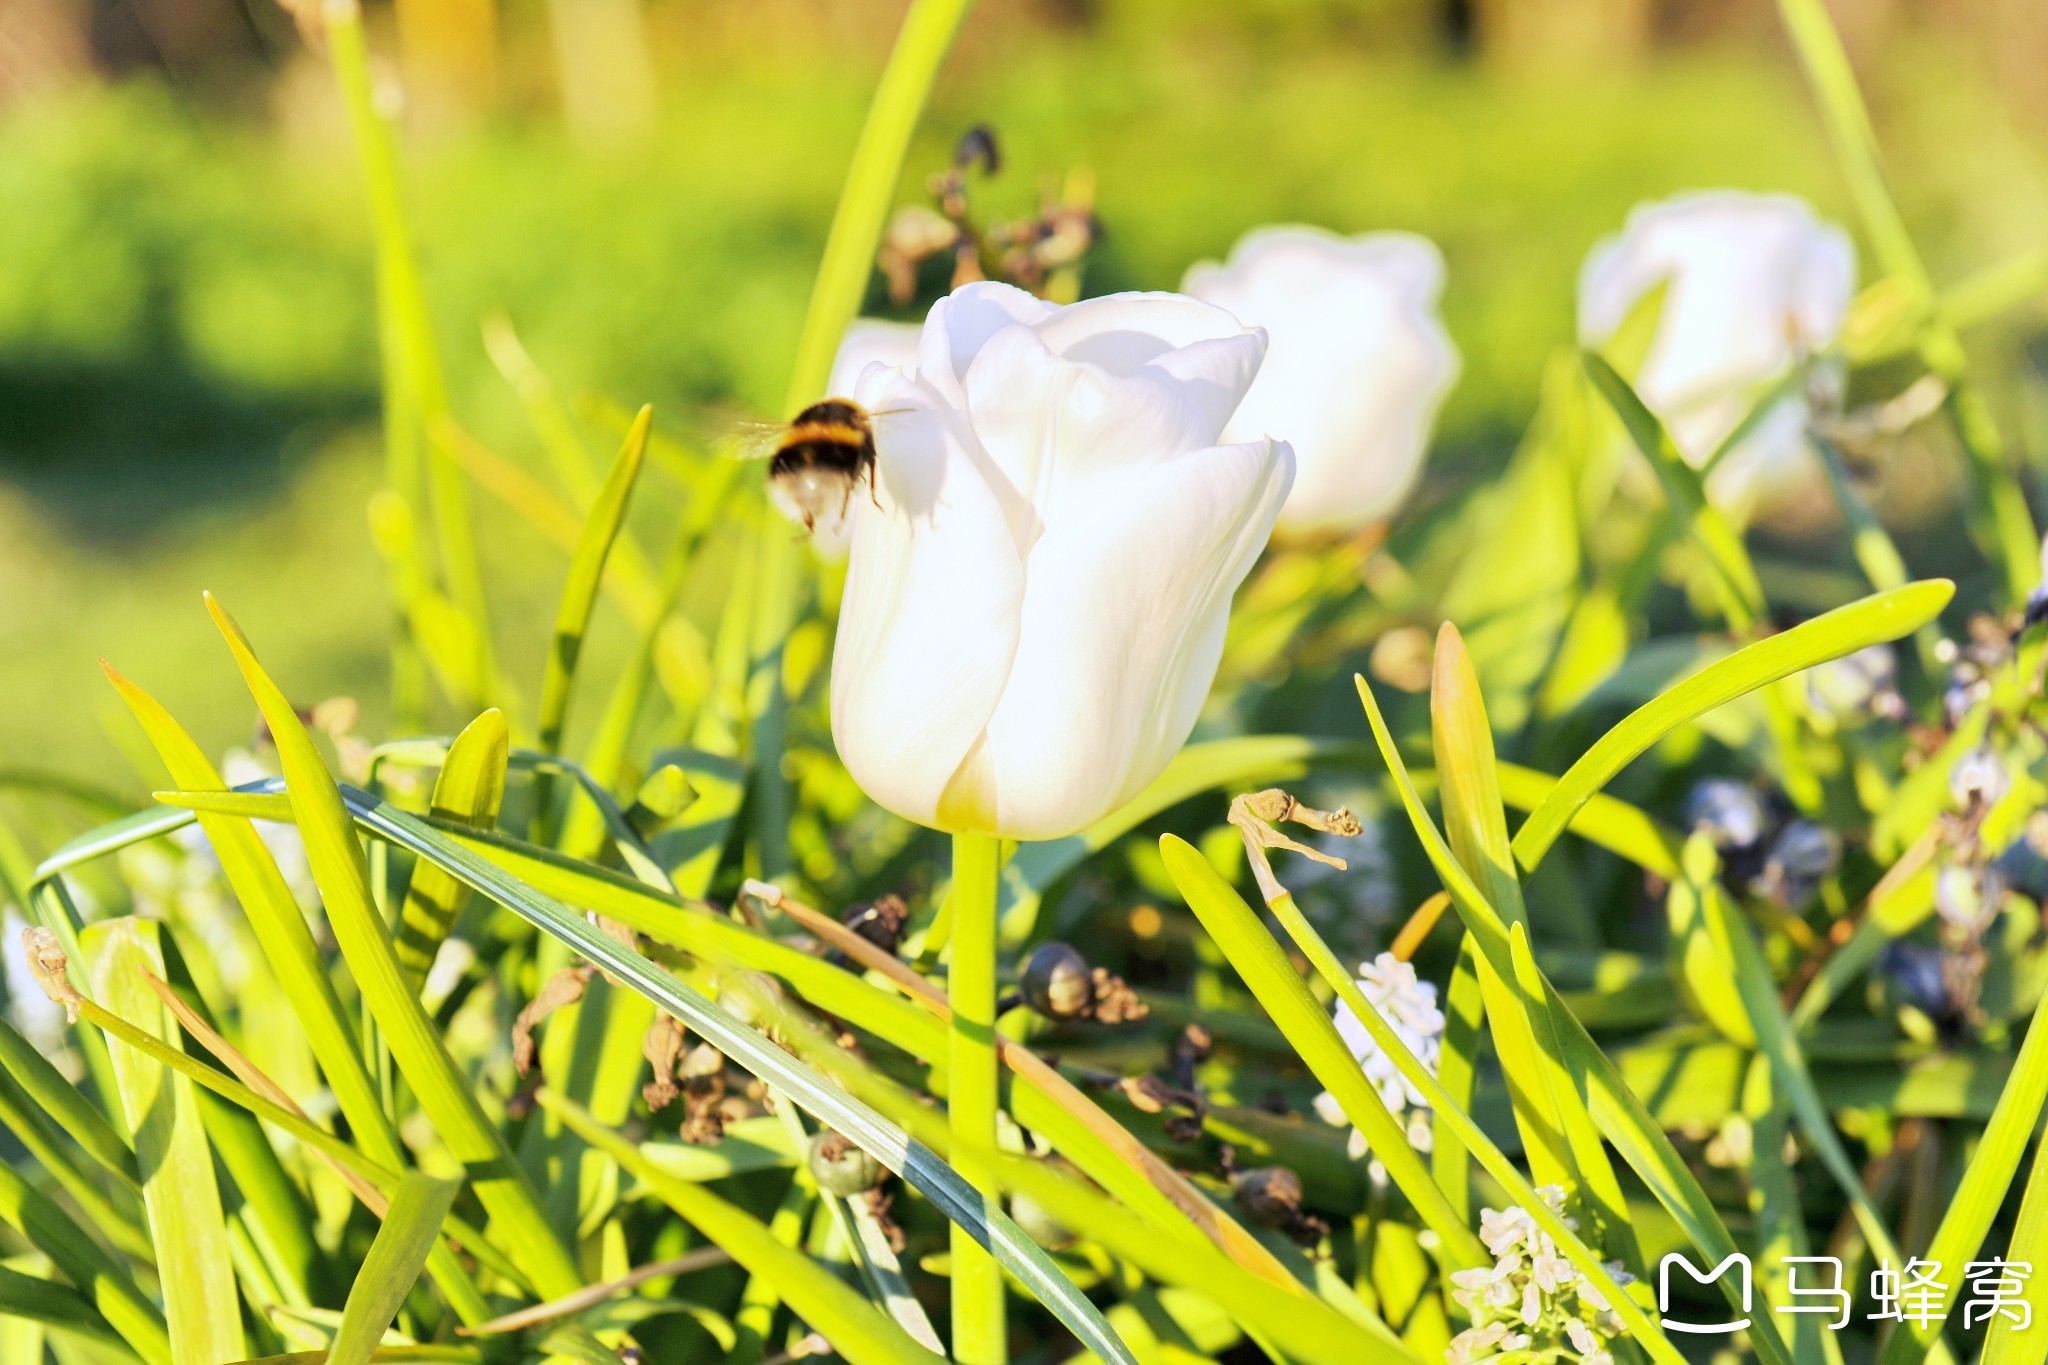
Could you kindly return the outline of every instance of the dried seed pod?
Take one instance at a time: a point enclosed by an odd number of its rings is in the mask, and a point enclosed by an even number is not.
[[[876,947],[891,953],[896,952],[909,916],[909,908],[901,897],[889,893],[870,903],[853,905],[842,916],[842,924]]]
[[[661,1109],[678,1097],[681,1091],[675,1080],[677,1064],[682,1055],[687,1036],[679,1020],[660,1013],[643,1037],[643,1054],[652,1068],[652,1079],[643,1087],[642,1096],[650,1111]]]
[[[1128,985],[1123,979],[1098,966],[1093,969],[1091,976],[1093,995],[1092,1017],[1099,1023],[1114,1024],[1142,1020],[1149,1015],[1149,1007]]]
[[[963,169],[971,168],[978,162],[986,175],[998,174],[1001,166],[1000,149],[993,129],[985,124],[976,124],[964,132],[954,147],[953,160],[955,165]]]
[[[819,1188],[832,1195],[849,1198],[876,1187],[887,1174],[886,1169],[870,1154],[836,1131],[826,1130],[812,1137],[808,1147],[807,1166]]]
[[[1250,1221],[1261,1226],[1287,1229],[1301,1215],[1305,1193],[1302,1181],[1295,1171],[1288,1167],[1270,1166],[1238,1171],[1231,1180],[1234,1200]]]
[[[1076,1018],[1091,1012],[1095,1003],[1095,981],[1087,960],[1069,944],[1051,941],[1035,950],[1025,964],[1021,983],[1025,999],[1032,1009],[1049,1018],[1060,1020]]]

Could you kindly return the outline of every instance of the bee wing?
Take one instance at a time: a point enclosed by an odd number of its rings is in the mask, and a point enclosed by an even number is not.
[[[787,424],[756,421],[741,421],[733,424],[732,443],[732,457],[743,460],[757,460],[772,457],[788,429]]]

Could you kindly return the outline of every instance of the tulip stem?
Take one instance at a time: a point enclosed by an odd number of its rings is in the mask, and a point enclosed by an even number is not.
[[[999,842],[990,835],[964,833],[954,835],[951,942],[948,984],[951,1008],[949,1114],[953,1165],[993,1202],[995,1186],[971,1153],[994,1151],[997,1138],[998,1074],[995,1033],[997,990],[997,892],[1000,863]],[[974,1237],[956,1223],[951,1230],[951,1286],[953,1355],[959,1365],[1003,1365],[1007,1358],[1004,1288],[1000,1266]]]

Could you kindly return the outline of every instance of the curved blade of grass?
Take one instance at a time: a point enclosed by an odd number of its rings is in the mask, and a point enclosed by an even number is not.
[[[134,1172],[132,1153],[117,1137],[116,1148],[127,1160],[125,1166],[107,1166],[64,1140],[38,1095],[19,1083],[11,1071],[0,1070],[0,1126],[4,1126],[51,1176],[109,1242],[125,1254],[147,1260],[154,1259],[154,1247],[146,1231],[139,1182]],[[84,1096],[51,1067],[49,1077],[38,1076],[44,1092],[60,1097],[67,1091],[71,1101],[85,1106]],[[34,1049],[0,1018],[0,1039]],[[111,1192],[94,1177],[101,1169],[110,1171],[116,1180]],[[36,1054],[36,1060],[48,1067],[49,1063]],[[85,1109],[99,1119],[98,1110]]]
[[[1160,844],[1169,874],[1217,946],[1320,1083],[1337,1099],[1346,1116],[1363,1134],[1392,1181],[1442,1243],[1446,1259],[1453,1268],[1468,1268],[1492,1262],[1479,1240],[1458,1217],[1435,1184],[1426,1165],[1408,1143],[1405,1132],[1368,1081],[1331,1018],[1251,911],[1203,859],[1181,840],[1167,835]]]
[[[56,1281],[22,1273],[0,1265],[0,1324],[10,1318],[38,1323],[90,1342],[110,1361],[131,1362],[140,1360],[120,1335],[113,1330],[95,1307],[75,1290]],[[42,1359],[39,1354],[30,1358],[30,1365]]]
[[[1961,1267],[1977,1255],[2010,1190],[2048,1099],[2048,996],[2035,1010],[2015,1064],[1924,1256],[1947,1267]],[[1915,1365],[1939,1339],[1939,1324],[1927,1327],[1908,1322],[1895,1332],[1881,1360],[1883,1365]],[[2039,1155],[2022,1202],[2021,1219],[2006,1259],[2022,1260],[2022,1240],[2033,1243],[2027,1253],[2041,1248],[2041,1231],[2029,1217],[2029,1207],[2038,1203],[2036,1188],[2043,1176]],[[2036,1334],[2019,1358],[2041,1359],[2048,1351],[2048,1335]],[[1996,1319],[1987,1340],[1986,1361],[1993,1359],[1989,1343],[2015,1335]],[[2033,1208],[2033,1220],[2039,1220],[2040,1210]]]
[[[466,1168],[504,1246],[543,1297],[558,1297],[581,1287],[581,1278],[496,1128],[484,1115],[465,1075],[448,1054],[435,1027],[408,984],[371,890],[366,860],[347,807],[292,705],[262,668],[240,628],[209,593],[207,603],[269,725],[284,772],[287,792],[337,943],[394,1058],[442,1141]]]
[[[15,1229],[29,1244],[44,1254],[67,1279],[82,1292],[119,1335],[150,1365],[174,1365],[166,1321],[160,1309],[139,1290],[125,1269],[103,1250],[57,1203],[27,1183],[11,1164],[0,1163],[0,1219]]]
[[[604,1153],[651,1189],[663,1202],[752,1273],[772,1279],[791,1308],[855,1365],[925,1362],[941,1365],[944,1359],[916,1341],[905,1329],[808,1256],[783,1245],[755,1218],[702,1187],[671,1176],[650,1164],[635,1146],[602,1125],[571,1100],[544,1089],[536,1098],[588,1144]]]
[[[1791,674],[1871,645],[1901,638],[1937,616],[1953,595],[1954,584],[1937,578],[1859,600],[1750,645],[1698,672],[1637,709],[1598,740],[1564,775],[1515,835],[1512,847],[1518,863],[1532,871],[1583,804],[1635,758],[1679,726],[1720,705]]]
[[[207,1365],[245,1355],[239,1299],[211,1153],[191,1083],[131,1048],[111,1048],[121,1107],[135,1146],[151,1234],[157,1247],[172,1357],[176,1365]],[[81,937],[90,965],[92,995],[103,1007],[150,1033],[175,1038],[175,1026],[142,978],[165,970],[157,923],[127,917],[88,924]]]
[[[1138,1210],[1155,1212],[1160,1226],[1175,1231],[1191,1223],[1237,1264],[1270,1281],[1291,1287],[1297,1282],[1267,1248],[1211,1202],[1178,1170],[1161,1160],[1049,1064],[1026,1047],[998,1035],[997,1043],[1005,1062],[1028,1087],[1012,1094],[1012,1105],[1030,1129],[1043,1133],[1047,1127],[1034,1113],[1029,1090],[1035,1088],[1090,1130],[1105,1147],[1142,1176],[1159,1199],[1149,1198],[1145,1188],[1121,1181],[1079,1156],[1076,1164]],[[784,897],[778,889],[751,882],[744,890],[788,914],[812,933],[869,970],[879,972],[944,1022],[952,1009],[945,994],[894,955],[881,949],[816,910]]]
[[[1701,889],[1706,926],[1733,969],[1734,983],[1756,1034],[1758,1049],[1769,1064],[1774,1088],[1783,1095],[1823,1165],[1850,1204],[1858,1226],[1878,1258],[1903,1266],[1905,1259],[1862,1184],[1859,1172],[1840,1140],[1792,1030],[1763,953],[1746,920],[1707,867],[1695,865],[1687,869]],[[1910,1334],[1897,1331],[1885,1358],[1888,1363],[1900,1359],[1919,1360],[1929,1347],[1925,1339],[1906,1356],[1895,1356],[1899,1340]],[[1688,845],[1688,861],[1713,857],[1712,846],[1701,840]],[[2037,1119],[2040,1107],[2038,1094],[2030,1114]],[[2000,1193],[2010,1181],[2011,1169],[2006,1170]],[[1976,1200],[1981,1205],[1983,1189],[1977,1189]]]
[[[932,1013],[923,1015],[815,956],[795,951],[724,916],[686,905],[618,872],[575,862],[557,853],[496,835],[481,836],[452,829],[438,832],[546,894],[621,921],[638,931],[701,956],[779,975],[814,1003],[914,1057],[943,1059],[946,1045],[944,995],[894,959],[898,984]],[[1003,1044],[1007,1062],[1025,1085],[1012,1091],[1011,1102],[1021,1124],[1049,1139],[1057,1149],[1120,1199],[1152,1217],[1156,1230],[1186,1241],[1196,1229],[1252,1274],[1294,1288],[1292,1279],[1270,1252],[1052,1067],[1020,1045]],[[289,819],[281,795],[238,793],[160,793],[159,799],[209,807],[229,802],[237,810]],[[871,967],[861,951],[866,941],[835,938],[836,923],[758,883],[750,889]],[[376,798],[349,789],[348,798],[368,828],[367,813],[382,807]]]
[[[1679,841],[1673,833],[1640,808],[1602,792],[1594,792],[1573,815],[1566,828],[1571,833],[1666,880],[1678,875]],[[1537,810],[1557,787],[1558,777],[1512,763],[1497,763],[1498,781],[1503,803],[1509,808],[1526,812]]]
[[[376,101],[359,0],[342,0],[325,8],[322,27],[361,167],[376,254],[381,348],[384,354],[385,432],[391,483],[412,511],[430,512],[451,597],[469,627],[475,677],[486,681],[496,676],[486,598],[461,471],[446,455],[427,446],[424,434],[449,408],[437,344],[407,218],[393,131]],[[411,570],[423,583],[431,576],[421,553]]]
[[[88,1155],[130,1191],[140,1193],[140,1179],[132,1148],[98,1108],[4,1018],[0,1018],[0,1066],[45,1118],[55,1123]]]
[[[641,466],[652,424],[653,410],[649,405],[639,411],[582,527],[561,596],[543,678],[539,709],[538,748],[549,755],[558,751],[575,677],[576,666],[608,558],[619,535],[630,497]]]
[[[354,1171],[382,1193],[367,1205],[381,1214],[404,1175],[382,1166],[341,1139],[311,1123],[295,1105],[284,1104],[168,1045],[89,1000],[81,1005],[81,1019],[213,1094],[244,1109],[338,1165]],[[446,1224],[448,1238],[458,1241],[484,1266],[512,1284],[525,1286],[522,1272],[457,1216],[450,1215]],[[12,1170],[0,1164],[0,1183]]]
[[[1933,285],[1887,185],[1872,124],[1843,44],[1821,0],[1779,0],[1780,13],[1818,98],[1826,127],[1882,267],[1908,291],[1911,307],[1925,309],[1915,340],[1923,362],[1950,384],[1949,407],[1970,473],[1971,532],[1986,555],[2002,565],[2012,602],[2022,601],[2038,579],[2038,534],[2019,479],[2005,465],[2004,442],[1988,404],[1968,374],[1968,358],[1953,323],[1940,307],[1924,308],[1934,297]]]
[[[1633,443],[1648,460],[1666,496],[1715,571],[1724,612],[1737,633],[1749,629],[1765,615],[1764,593],[1740,533],[1708,499],[1699,473],[1687,463],[1663,425],[1604,356],[1589,350],[1580,355],[1587,375],[1619,419]]]
[[[484,829],[492,828],[503,800],[509,741],[504,714],[491,708],[478,716],[452,741],[435,781],[430,806],[433,817]],[[423,983],[441,946],[469,900],[469,889],[429,863],[415,866],[400,913],[394,949],[415,993]]]
[[[419,1276],[462,1183],[437,1179],[415,1172],[405,1177],[393,1198],[373,1243],[364,1258],[347,1299],[339,1328],[327,1356],[327,1365],[367,1365]]]
[[[999,1181],[1033,1200],[1064,1226],[1077,1229],[1162,1284],[1188,1287],[1219,1304],[1236,1321],[1296,1361],[1414,1361],[1419,1358],[1383,1325],[1358,1323],[1320,1299],[1306,1299],[1271,1283],[1227,1273],[1229,1263],[1211,1249],[1188,1252],[1149,1235],[1150,1229],[1087,1187],[1042,1165],[1011,1156],[999,1156],[992,1165]]]
[[[1677,1365],[1683,1360],[1607,1271],[1600,1255],[1542,1201],[1532,1186],[1457,1104],[1369,1002],[1335,956],[1294,905],[1292,897],[1283,895],[1271,906],[1280,922],[1402,1073],[1419,1088],[1444,1123],[1452,1127],[1481,1162],[1573,1258],[1574,1263],[1600,1288],[1654,1358]],[[1195,848],[1170,834],[1161,839],[1161,854],[1177,888],[1222,948],[1228,942],[1245,947],[1247,960],[1269,959],[1258,974],[1268,976],[1275,961],[1299,984],[1274,940],[1243,900]],[[1463,1268],[1462,1255],[1472,1255],[1479,1266],[1489,1265],[1493,1259],[1468,1231],[1472,1247],[1450,1250],[1453,1268]],[[1267,1007],[1304,1059],[1311,1061],[1293,1020]],[[1384,1163],[1388,1152],[1367,1135],[1372,1152]],[[1346,1048],[1343,1062],[1362,1077],[1359,1065]],[[1302,988],[1317,1018],[1328,1018]],[[1239,959],[1225,949],[1236,966]],[[1397,1142],[1406,1151],[1405,1136]]]
[[[1739,1250],[1698,1181],[1621,1074],[1545,978],[1542,984],[1569,1072],[1603,1134],[1671,1214],[1695,1248],[1716,1265]],[[1512,954],[1506,926],[1457,861],[1423,805],[1370,687],[1361,675],[1353,678],[1375,739],[1425,854],[1451,897],[1477,949],[1500,973],[1513,973]],[[1775,1322],[1759,1316],[1750,1329],[1755,1347],[1774,1365],[1793,1365]],[[1742,1306],[1732,1277],[1722,1277],[1721,1286],[1733,1305]]]
[[[410,1164],[358,1047],[356,1028],[343,1007],[305,916],[258,831],[230,805],[195,813],[279,987],[293,1006],[308,1045],[355,1139],[372,1160],[397,1171]],[[103,669],[180,787],[234,795],[196,742],[153,696],[103,662]],[[157,810],[108,827],[101,838],[76,840],[47,862],[37,877],[111,850],[109,839],[169,831],[160,818],[188,813]],[[482,1321],[492,1312],[451,1252],[437,1250],[429,1264],[436,1280],[463,1321]],[[289,798],[280,795],[262,800],[283,807],[251,818],[294,820]]]
[[[820,1121],[837,1129],[931,1200],[948,1218],[972,1227],[1005,1268],[1085,1344],[1109,1361],[1132,1361],[1096,1309],[1028,1238],[1001,1212],[984,1209],[981,1195],[925,1146],[806,1067],[690,987],[571,912],[416,817],[366,796],[357,811],[366,828],[419,856],[433,860],[456,877],[564,943],[612,977],[644,995],[745,1069],[779,1090]]]
[[[1446,831],[1455,855],[1509,924],[1526,923],[1526,912],[1509,849],[1489,727],[1476,674],[1455,626],[1445,621],[1437,636],[1430,699],[1436,772]],[[1563,1120],[1551,1090],[1541,1083],[1543,1065],[1530,1020],[1516,999],[1511,983],[1483,960],[1478,963],[1482,1003],[1508,1088],[1513,1111],[1535,1182],[1573,1188],[1580,1183],[1563,1131]]]

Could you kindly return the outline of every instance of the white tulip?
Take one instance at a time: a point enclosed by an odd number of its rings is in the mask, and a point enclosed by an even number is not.
[[[1765,387],[1786,374],[1799,358],[1832,344],[1855,293],[1855,251],[1845,232],[1818,219],[1804,202],[1788,196],[1719,191],[1685,195],[1635,208],[1621,233],[1598,244],[1582,268],[1579,291],[1579,333],[1585,345],[1604,345],[1649,291],[1669,281],[1655,335],[1635,383],[1640,397],[1664,422],[1685,458],[1697,467],[1737,428]],[[1708,483],[1716,501],[1730,507],[1769,503],[1809,486],[1819,470],[1804,434],[1809,411],[1802,395],[1784,398],[1717,466]]]
[[[907,372],[915,371],[921,328],[916,324],[861,318],[853,321],[846,329],[835,357],[826,392],[833,396],[852,396],[858,381],[869,365],[878,363]]]
[[[1457,377],[1460,359],[1436,312],[1444,274],[1441,255],[1429,240],[1400,232],[1345,238],[1308,226],[1258,228],[1237,242],[1227,263],[1199,262],[1185,275],[1184,291],[1228,310],[1246,324],[1267,328],[1271,351],[1248,395],[1226,429],[1224,440],[1248,440],[1267,433],[1286,438],[1296,451],[1299,471],[1280,523],[1291,530],[1354,528],[1393,514],[1418,478],[1440,405]]]
[[[1217,308],[1174,294],[1122,294],[1059,307],[1007,286],[982,282],[962,287],[930,310],[913,375],[870,364],[853,396],[877,416],[877,499],[854,498],[852,547],[832,671],[832,728],[843,762],[874,800],[904,817],[944,830],[1040,840],[1074,833],[1141,791],[1185,742],[1215,676],[1231,597],[1265,542],[1292,479],[1294,457],[1284,443],[1217,444],[1222,428],[1257,373],[1267,339]]]

